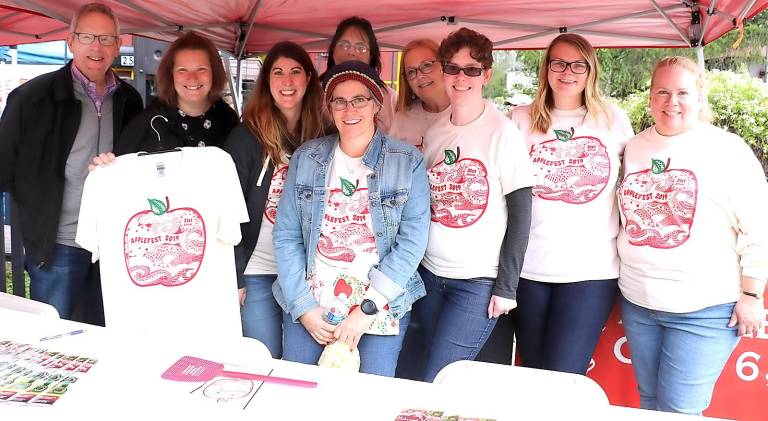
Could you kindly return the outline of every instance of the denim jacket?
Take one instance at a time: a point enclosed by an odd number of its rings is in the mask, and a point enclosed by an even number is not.
[[[411,309],[412,303],[426,294],[423,282],[416,270],[423,257],[427,245],[430,220],[430,201],[428,180],[423,156],[416,148],[388,137],[377,130],[363,157],[363,164],[373,171],[368,177],[369,204],[379,261],[369,272],[370,285],[386,297],[392,316],[398,319]],[[313,269],[325,209],[327,178],[339,138],[336,134],[306,142],[292,155],[273,231],[273,242],[279,278],[273,285],[274,296],[283,309],[296,321],[302,315],[319,305],[310,290],[306,277]]]

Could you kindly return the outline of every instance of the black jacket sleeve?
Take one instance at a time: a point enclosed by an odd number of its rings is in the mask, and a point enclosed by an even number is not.
[[[516,300],[516,294],[525,254],[527,248],[531,221],[532,189],[528,187],[513,191],[505,196],[508,214],[506,231],[499,257],[499,266],[496,284],[493,289],[493,295]]]
[[[241,223],[241,242],[235,246],[235,259],[238,288],[245,287],[243,274],[257,243],[264,209],[272,175],[271,171],[266,172],[261,186],[256,185],[263,166],[261,155],[262,151],[260,142],[250,131],[245,124],[238,124],[230,133],[222,148],[231,155],[236,168],[249,215],[249,222]],[[270,165],[266,170],[272,170]]]
[[[16,164],[17,151],[22,137],[22,130],[21,115],[22,101],[15,101],[14,98],[18,92],[18,88],[11,92],[7,99],[6,107],[0,119],[0,191],[5,191],[10,192],[13,184],[13,176]]]

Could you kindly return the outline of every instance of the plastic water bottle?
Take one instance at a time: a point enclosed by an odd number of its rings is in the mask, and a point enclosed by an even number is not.
[[[327,308],[323,315],[323,320],[327,323],[333,325],[337,325],[346,317],[342,312],[341,302],[336,302]]]

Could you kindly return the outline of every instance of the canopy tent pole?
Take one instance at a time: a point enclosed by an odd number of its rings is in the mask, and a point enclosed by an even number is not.
[[[165,25],[174,25],[174,22],[169,21],[164,19],[156,14],[145,8],[135,4],[132,0],[116,0],[117,2],[122,4],[133,10],[153,19],[156,21],[161,23]]]
[[[60,21],[69,25],[70,19],[63,16],[33,2],[29,0],[14,0],[14,3],[22,7],[42,14],[46,16]]]
[[[738,16],[737,18],[737,22],[743,20],[748,12],[752,9],[757,0],[750,0],[749,2],[745,4]]]
[[[705,66],[705,62],[704,47],[700,45],[696,47],[695,47],[698,65],[701,71],[703,72],[706,70]]]
[[[235,90],[235,82],[232,74],[231,67],[231,58],[235,58],[228,52],[222,51],[222,55],[226,58],[226,65],[224,66],[227,74],[227,79],[228,85],[232,94],[233,104],[238,116],[242,116],[242,110],[241,105],[242,100],[241,98],[242,94],[240,85]],[[239,70],[239,64],[240,60],[238,58],[238,72]]]
[[[704,23],[698,42],[699,46],[703,45],[703,41],[710,23],[713,18],[714,10],[715,12],[715,6],[718,0],[711,0],[710,4],[707,10],[706,16],[707,16],[706,20]]]
[[[237,46],[236,57],[238,60],[238,81],[239,83],[240,73],[239,71],[240,67],[240,61],[242,58],[246,49],[246,44],[251,32],[254,25],[255,19],[261,4],[261,0],[257,0],[253,7],[251,9],[244,37],[238,40],[240,44]]]
[[[583,29],[589,27],[618,21],[627,20],[658,13],[659,9],[654,10],[649,10],[603,19],[593,21],[562,28],[545,28],[540,32],[523,36],[506,39],[494,42],[494,47],[506,44],[520,42],[545,36],[556,33],[569,32],[577,32],[579,33],[613,37],[613,33],[583,31]],[[629,35],[622,35],[622,38],[633,40],[645,40],[667,44],[673,43],[673,40],[659,38]],[[686,6],[679,4],[660,8],[661,11],[673,10],[681,8]],[[686,40],[684,46],[688,47],[691,44]],[[476,23],[483,23],[479,20],[475,20]],[[469,22],[473,20],[466,20]]]
[[[689,46],[691,45],[691,41],[680,29],[669,16],[658,4],[655,0],[650,0],[652,4],[656,9],[668,23],[678,34],[685,43]]]
[[[189,30],[204,29],[219,28],[238,25],[238,22],[223,22],[217,23],[191,25],[184,25],[184,24],[165,26],[130,28],[125,28],[121,29],[121,34],[136,34],[158,32],[181,32]]]

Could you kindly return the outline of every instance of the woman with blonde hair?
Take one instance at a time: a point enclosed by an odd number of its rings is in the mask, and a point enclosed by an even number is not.
[[[390,131],[392,137],[404,140],[420,148],[423,144],[424,134],[437,120],[450,112],[450,100],[446,94],[442,71],[442,66],[438,58],[438,44],[430,39],[418,39],[408,43],[403,51],[400,66],[400,75],[407,82],[401,85],[396,108],[396,113]]]
[[[650,108],[655,124],[630,140],[624,154],[625,174],[618,193],[623,228],[618,236],[618,249],[621,260],[620,286],[623,321],[638,385],[641,408],[700,415],[709,405],[714,385],[741,336],[762,332],[765,321],[764,294],[768,272],[768,226],[764,212],[768,205],[768,185],[761,165],[743,139],[706,122],[707,112],[703,73],[693,61],[684,57],[667,57],[656,64],[651,81]]]
[[[246,104],[242,123],[233,129],[224,147],[231,155],[236,166],[251,222],[241,224],[242,240],[235,248],[236,264],[239,288],[245,288],[245,295],[241,302],[241,315],[244,335],[262,341],[269,349],[274,358],[280,358],[282,351],[282,312],[272,294],[272,284],[276,281],[277,271],[272,242],[272,234],[279,200],[282,194],[290,158],[294,151],[306,141],[323,135],[322,104],[323,94],[317,73],[309,56],[303,48],[293,42],[281,42],[274,45],[267,54],[253,93]]]
[[[620,109],[606,102],[599,88],[599,66],[594,49],[584,37],[574,34],[563,34],[554,39],[548,47],[540,66],[538,91],[532,105],[515,108],[509,116],[525,135],[536,178],[533,193],[531,229],[517,296],[518,306],[515,328],[523,365],[529,367],[585,374],[601,332],[616,297],[619,266],[616,239],[620,227],[614,187],[618,179],[624,145],[633,134],[628,118]]]

